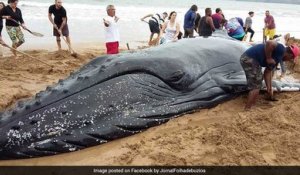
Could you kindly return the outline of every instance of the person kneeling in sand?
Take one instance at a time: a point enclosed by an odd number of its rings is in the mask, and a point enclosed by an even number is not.
[[[262,82],[264,78],[267,90],[270,100],[275,100],[273,95],[272,84],[272,71],[275,67],[280,61],[293,61],[297,58],[299,53],[299,49],[297,45],[293,45],[286,47],[282,44],[278,43],[275,41],[270,40],[263,44],[258,44],[246,50],[241,56],[240,61],[246,75],[248,88],[250,90],[245,108],[245,110],[250,110],[253,105],[254,105],[259,94],[259,92],[262,87]],[[264,74],[263,76],[262,72],[262,67],[265,67]]]
[[[66,37],[66,39],[69,49],[70,52],[72,52],[70,39],[69,35],[69,31],[67,21],[67,13],[65,9],[62,5],[62,0],[55,0],[55,4],[51,5],[49,8],[48,18],[51,23],[52,23],[53,27],[53,35],[56,36],[57,46],[58,46],[58,50],[61,50],[61,41],[60,37]],[[54,15],[54,19],[53,21],[52,14]]]

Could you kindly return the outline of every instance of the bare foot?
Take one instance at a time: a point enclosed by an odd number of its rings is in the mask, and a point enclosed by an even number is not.
[[[14,57],[17,57],[17,52],[15,50],[11,49],[9,50],[13,53]]]

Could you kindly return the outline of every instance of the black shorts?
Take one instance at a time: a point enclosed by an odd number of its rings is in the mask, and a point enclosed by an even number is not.
[[[160,32],[159,24],[155,21],[151,20],[149,20],[149,26],[151,33],[155,34],[153,33],[155,33],[159,34]]]
[[[69,31],[68,26],[66,23],[62,30],[62,35],[66,37],[70,36],[69,35]],[[60,34],[58,32],[54,27],[53,30],[53,36],[61,37],[60,36]],[[60,26],[56,26],[59,28],[60,28]]]

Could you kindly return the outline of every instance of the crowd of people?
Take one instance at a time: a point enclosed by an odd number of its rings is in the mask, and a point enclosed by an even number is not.
[[[195,37],[194,32],[197,32],[199,36],[207,37],[212,35],[213,31],[225,29],[229,36],[238,40],[243,41],[247,40],[247,35],[249,31],[250,37],[249,42],[254,42],[253,39],[255,32],[252,27],[252,19],[254,15],[253,10],[248,13],[249,16],[244,20],[242,18],[238,17],[231,18],[227,20],[225,17],[221,8],[216,8],[214,15],[211,8],[206,8],[203,17],[201,17],[200,13],[197,13],[198,9],[197,5],[192,5],[190,9],[185,13],[184,18],[184,22],[183,26],[184,32],[183,38],[191,38]],[[154,44],[164,43],[166,42],[159,42],[157,38],[158,36],[164,41],[169,41],[163,36],[166,35],[167,37],[171,36],[168,30],[166,32],[167,27],[163,28],[163,26],[168,26],[169,20],[165,20],[171,18],[171,13],[168,18],[168,14],[169,13],[165,12],[161,14],[159,13],[146,15],[140,20],[147,22],[149,25],[150,31],[151,33],[149,41],[149,45],[153,45],[153,36],[157,34]],[[267,9],[265,14],[266,16],[264,21],[265,25],[264,30],[264,43],[267,39],[272,40],[274,37],[276,32],[275,29],[275,21],[273,17]],[[181,32],[177,30],[172,36],[178,36]],[[177,21],[175,25],[180,25]],[[149,17],[148,21],[144,20]],[[172,12],[172,14],[175,13],[177,12]]]
[[[245,110],[249,110],[254,105],[257,98],[262,87],[262,82],[264,79],[266,86],[268,95],[270,100],[275,100],[273,93],[271,79],[272,81],[272,72],[276,69],[278,64],[280,64],[283,70],[283,75],[285,71],[283,61],[290,61],[295,62],[299,54],[299,47],[295,44],[288,46],[286,41],[289,36],[285,36],[285,43],[275,40],[273,40],[275,35],[275,22],[273,16],[271,16],[269,11],[266,11],[264,34],[264,43],[256,44],[248,49],[242,54],[240,59],[241,65],[244,70],[246,76],[249,93],[245,108]],[[201,17],[199,13],[197,13],[198,9],[197,5],[192,5],[190,9],[185,13],[183,26],[184,32],[183,38],[194,38],[194,30],[202,37],[210,37],[214,31],[226,29],[228,35],[237,40],[244,41],[246,38],[248,31],[251,35],[249,41],[253,42],[254,31],[252,27],[252,19],[254,15],[253,11],[249,12],[245,22],[240,17],[236,17],[226,20],[222,10],[218,7],[213,15],[211,8],[205,8],[205,16]],[[141,18],[141,20],[147,22],[149,24],[150,32],[149,45],[154,45],[163,44],[176,41],[181,38],[180,33],[180,25],[176,20],[177,13],[173,10],[168,16],[167,12],[153,14],[149,14]],[[113,21],[112,23],[117,22],[118,18],[110,15]],[[148,21],[144,20],[149,17]],[[264,74],[262,72],[264,67]],[[106,22],[105,25],[107,27]]]
[[[288,46],[286,41],[290,37],[286,34],[283,42],[281,42],[275,38],[276,30],[275,20],[268,10],[265,13],[264,25],[265,24],[263,31],[264,37],[263,43],[255,44],[244,52],[241,56],[240,61],[246,76],[249,93],[247,101],[245,106],[245,110],[249,110],[255,103],[262,85],[263,79],[265,82],[269,101],[270,100],[275,100],[272,87],[272,75],[278,64],[281,64],[282,74],[283,77],[286,71],[283,61],[289,61],[296,62],[299,54],[299,47],[295,44]],[[250,32],[250,37],[249,41],[253,43],[253,37],[255,33],[252,27],[252,19],[254,15],[254,11],[250,11],[245,21],[242,18],[238,17],[231,18],[227,20],[226,19],[221,8],[217,8],[213,15],[211,8],[205,8],[205,14],[202,18],[198,12],[197,14],[198,8],[196,5],[192,5],[190,9],[185,13],[183,26],[184,32],[184,38],[194,38],[194,30],[202,37],[210,37],[214,31],[225,29],[230,37],[240,41],[245,41],[247,38],[247,33]],[[179,24],[175,22],[176,12],[172,12],[169,17],[169,21],[164,21],[167,15],[165,11],[163,18],[157,18],[157,21],[151,14],[152,19],[149,20],[149,26],[153,37],[153,26],[156,26],[158,35],[163,41],[162,43],[172,42],[177,41],[177,37],[180,32],[179,29]],[[141,18],[143,20],[150,15]],[[149,43],[151,43],[152,37],[150,37]]]
[[[196,31],[200,37],[210,37],[215,30],[226,30],[229,36],[241,41],[245,41],[248,32],[251,33],[249,41],[253,43],[253,37],[255,33],[252,27],[252,20],[254,12],[250,11],[245,21],[239,17],[230,18],[227,21],[221,8],[216,8],[214,14],[212,14],[212,8],[205,8],[205,15],[201,17],[200,13],[197,13],[198,9],[197,5],[192,5],[189,10],[185,13],[183,26],[184,34],[180,30],[180,25],[176,19],[177,13],[173,10],[168,16],[167,12],[144,15],[141,20],[148,23],[150,31],[149,45],[155,45],[175,42],[183,36],[183,38],[193,38]],[[273,40],[276,33],[276,27],[274,18],[267,9],[264,21],[265,25],[264,30],[264,42],[250,47],[241,57],[240,61],[246,75],[248,88],[250,90],[245,109],[250,109],[255,103],[257,97],[262,86],[262,81],[265,80],[267,91],[271,100],[274,100],[271,84],[272,76],[272,72],[280,62],[283,71],[284,67],[283,61],[291,61],[296,62],[299,52],[299,48],[296,44],[291,45],[287,45],[287,40],[289,36],[285,35],[283,43],[278,40]],[[1,36],[3,25],[2,19],[6,20],[5,24],[7,32],[12,42],[12,52],[16,57],[16,49],[24,43],[25,41],[21,28],[27,29],[23,19],[21,10],[17,7],[18,0],[8,0],[8,6],[0,1],[0,44],[8,46],[3,40]],[[56,38],[58,50],[61,50],[61,36],[67,42],[70,52],[72,51],[68,25],[67,14],[66,10],[62,5],[62,0],[55,0],[55,3],[49,7],[48,14],[49,20],[53,26],[53,34]],[[105,34],[105,39],[107,54],[115,54],[119,53],[119,49],[120,35],[118,25],[119,18],[116,15],[116,9],[114,5],[108,5],[106,9],[108,16],[103,17],[103,23]],[[265,68],[263,74],[261,68]]]
[[[252,27],[252,19],[254,15],[253,11],[249,11],[249,16],[245,19],[245,23],[240,17],[237,17],[226,20],[221,8],[216,8],[214,15],[211,8],[206,8],[203,17],[199,14],[197,5],[192,5],[188,11],[184,14],[183,34],[180,30],[180,25],[176,19],[177,13],[174,11],[169,14],[167,12],[150,14],[144,16],[140,19],[149,24],[150,32],[149,45],[153,45],[164,44],[170,42],[174,42],[182,38],[192,38],[196,36],[195,31],[200,36],[206,37],[211,36],[214,31],[223,29],[227,30],[229,36],[238,40],[246,40],[247,32],[251,33],[249,41],[253,42],[254,31]],[[0,4],[0,44],[7,46],[7,45],[2,38],[3,19],[6,19],[5,24],[7,32],[12,42],[13,53],[16,57],[16,49],[25,42],[24,35],[21,29],[27,29],[23,19],[21,9],[17,8],[18,0],[8,0],[8,5],[5,5],[2,1]],[[66,9],[62,5],[62,0],[55,0],[55,3],[49,7],[48,16],[49,20],[53,26],[53,34],[56,38],[58,50],[61,50],[61,37],[67,42],[70,52],[72,52]],[[118,26],[118,22],[119,18],[116,15],[116,10],[114,5],[108,5],[106,9],[107,13],[107,16],[103,18],[107,54],[115,54],[119,53],[119,46],[120,36]],[[273,39],[275,35],[275,24],[274,19],[270,12],[266,10],[265,27],[264,31],[265,35],[264,39],[265,43],[269,39]]]

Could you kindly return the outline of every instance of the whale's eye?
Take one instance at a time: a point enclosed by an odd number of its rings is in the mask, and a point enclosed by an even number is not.
[[[182,70],[178,70],[178,71],[172,73],[172,74],[168,79],[173,82],[176,81],[180,80],[184,75],[185,74]]]

